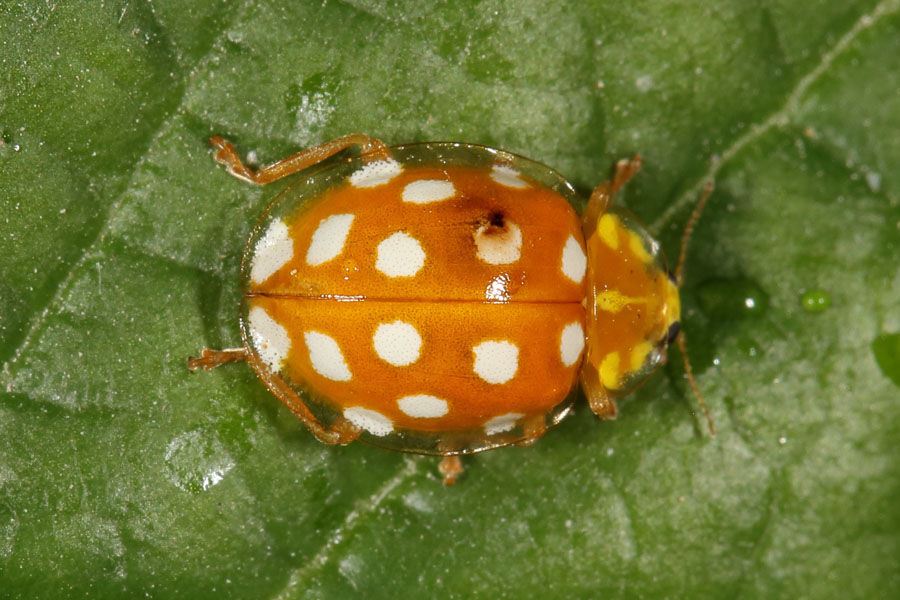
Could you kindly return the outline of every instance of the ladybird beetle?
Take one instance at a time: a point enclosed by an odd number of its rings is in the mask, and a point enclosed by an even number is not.
[[[318,146],[256,171],[243,164],[233,145],[216,135],[212,140],[216,159],[235,177],[261,185],[304,170],[306,176],[276,196],[254,228],[242,260],[240,322],[244,348],[206,351],[188,364],[194,370],[246,359],[269,389],[325,444],[346,444],[357,439],[392,450],[444,456],[439,469],[449,485],[463,471],[459,456],[511,444],[530,445],[570,412],[579,380],[593,412],[604,419],[616,418],[614,397],[628,393],[665,360],[667,345],[681,340],[678,281],[664,268],[658,244],[628,211],[610,205],[615,194],[641,167],[640,157],[618,162],[614,178],[595,188],[581,217],[573,209],[582,203],[573,187],[556,171],[526,158],[492,148],[458,143],[421,143],[390,147],[365,135],[351,135]],[[681,262],[691,228],[710,189],[706,191],[684,233]],[[356,156],[334,156],[351,147],[360,148]]]

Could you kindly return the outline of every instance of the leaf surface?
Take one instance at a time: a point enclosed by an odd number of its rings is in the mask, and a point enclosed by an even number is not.
[[[900,596],[900,463],[895,459],[900,432],[900,174],[900,2],[663,2],[403,2],[187,3],[157,0],[151,4],[23,3],[0,6],[0,253],[0,597],[136,596],[205,598],[486,597],[735,597],[870,598]],[[657,233],[671,258],[703,182],[715,178],[715,193],[691,241],[683,297],[691,361],[720,433],[709,440],[673,352],[670,366],[621,404],[618,422],[597,423],[584,405],[531,449],[502,449],[467,459],[468,472],[455,488],[441,486],[433,459],[394,454],[359,445],[333,449],[317,443],[242,364],[190,376],[184,362],[201,348],[239,345],[237,276],[244,241],[273,190],[244,185],[213,164],[205,140],[219,132],[268,163],[304,147],[357,130],[389,141],[458,140],[501,147],[555,166],[585,193],[606,176],[617,159],[640,152],[647,165],[620,199]],[[831,300],[824,310],[810,310],[809,293]]]

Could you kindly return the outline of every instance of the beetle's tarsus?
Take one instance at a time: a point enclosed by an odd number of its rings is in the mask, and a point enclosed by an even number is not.
[[[188,360],[188,367],[192,372],[202,368],[208,371],[228,363],[235,362],[239,362],[247,360],[247,354],[245,348],[238,348],[219,350],[214,350],[206,347],[202,352],[201,356],[197,358],[192,358]]]
[[[638,173],[642,166],[642,157],[636,154],[630,159],[622,159],[617,162],[614,176],[610,184],[609,189],[610,200],[612,199],[626,183]]]
[[[239,156],[234,145],[220,136],[216,135],[209,139],[210,144],[216,151],[213,157],[217,162],[225,167],[229,174],[249,183],[257,184],[262,182],[257,180],[257,172],[245,165]]]
[[[459,455],[447,455],[442,458],[437,470],[442,474],[444,485],[451,485],[455,484],[460,475],[466,470]]]

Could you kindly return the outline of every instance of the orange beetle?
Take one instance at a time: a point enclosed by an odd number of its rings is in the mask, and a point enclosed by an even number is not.
[[[679,336],[680,305],[677,284],[663,266],[657,242],[627,212],[609,205],[617,190],[640,169],[640,158],[620,162],[613,180],[598,186],[580,218],[573,207],[582,203],[570,184],[555,171],[525,158],[491,148],[455,143],[426,143],[391,147],[362,135],[351,135],[307,150],[255,172],[244,165],[231,144],[215,136],[216,159],[237,177],[259,185],[317,166],[275,198],[254,229],[242,261],[241,328],[244,348],[206,351],[188,366],[209,369],[230,361],[247,360],[270,390],[324,443],[345,444],[357,439],[394,450],[444,456],[440,469],[449,484],[463,471],[459,456],[514,443],[530,444],[570,412],[579,378],[593,412],[603,419],[616,417],[614,397],[628,392],[665,360],[666,347]],[[353,145],[362,149],[357,157],[327,160]],[[708,192],[701,200],[685,233],[684,246]]]

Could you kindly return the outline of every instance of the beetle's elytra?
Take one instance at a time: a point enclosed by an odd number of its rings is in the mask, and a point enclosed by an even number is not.
[[[216,157],[235,177],[263,184],[306,169],[308,174],[274,199],[254,229],[242,262],[241,349],[205,352],[190,368],[212,368],[226,362],[247,359],[264,383],[322,442],[345,444],[357,439],[394,450],[445,456],[440,469],[450,484],[462,470],[458,456],[514,443],[530,444],[570,411],[579,379],[593,412],[603,418],[615,418],[614,396],[624,395],[664,361],[667,346],[678,337],[680,306],[677,282],[664,268],[657,243],[629,213],[610,204],[616,192],[640,168],[640,158],[619,162],[614,179],[595,188],[580,218],[573,207],[583,204],[570,184],[555,171],[525,158],[491,148],[455,143],[427,143],[390,147],[363,135],[351,135],[302,152],[256,172],[244,165],[231,144],[215,136]],[[341,159],[334,154],[356,145],[360,154]]]

